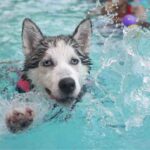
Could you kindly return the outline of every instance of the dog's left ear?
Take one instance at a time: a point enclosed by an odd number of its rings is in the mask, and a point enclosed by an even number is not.
[[[92,24],[90,19],[86,19],[84,20],[78,25],[73,34],[73,38],[78,42],[81,47],[81,49],[83,52],[83,53],[87,54],[89,50],[88,50],[90,42],[91,35],[92,31]]]

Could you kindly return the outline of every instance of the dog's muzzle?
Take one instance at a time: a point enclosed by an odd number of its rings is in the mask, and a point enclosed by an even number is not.
[[[62,78],[58,83],[58,85],[60,96],[58,97],[54,95],[53,94],[48,88],[45,88],[45,89],[47,93],[51,98],[56,100],[57,101],[61,103],[71,103],[77,98],[75,97],[74,96],[74,92],[76,88],[76,84],[74,79],[69,77],[65,77],[67,78]]]

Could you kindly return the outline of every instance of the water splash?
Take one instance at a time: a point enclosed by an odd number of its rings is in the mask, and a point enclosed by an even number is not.
[[[123,31],[124,35],[120,39],[108,36],[104,38],[104,43],[100,45],[100,49],[99,66],[99,70],[96,75],[95,80],[95,86],[93,94],[92,92],[93,97],[87,102],[91,101],[92,109],[89,103],[89,108],[87,116],[91,118],[88,120],[93,120],[93,118],[96,118],[102,126],[114,128],[118,131],[119,128],[124,128],[124,130],[128,130],[134,127],[138,127],[142,126],[144,121],[146,117],[150,115],[150,95],[149,91],[150,81],[149,83],[150,78],[149,73],[150,71],[149,66],[150,62],[149,55],[149,46],[150,34],[149,30],[143,29],[137,26],[134,27],[126,28]],[[93,106],[95,102],[95,107]],[[97,33],[100,34],[100,32]]]

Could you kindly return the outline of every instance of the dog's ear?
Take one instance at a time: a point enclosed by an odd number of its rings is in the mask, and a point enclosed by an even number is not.
[[[40,40],[43,39],[43,35],[42,33],[36,24],[29,19],[27,17],[25,20],[24,18],[22,29],[22,37],[23,47],[24,53],[26,56],[30,54],[31,52],[35,50],[36,46],[38,45]]]
[[[78,42],[81,47],[81,50],[86,54],[88,53],[88,49],[89,47],[90,41],[92,30],[92,24],[90,19],[86,19],[84,20],[78,25],[73,34],[73,38]]]

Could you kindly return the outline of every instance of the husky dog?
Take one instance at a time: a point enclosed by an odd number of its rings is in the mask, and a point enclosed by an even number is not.
[[[29,80],[31,80],[32,84],[34,85],[34,89],[41,89],[41,92],[46,92],[46,94],[52,101],[52,99],[58,102],[63,104],[67,103],[71,103],[79,97],[90,67],[90,60],[88,55],[89,51],[88,51],[91,34],[92,27],[91,26],[91,21],[88,19],[83,20],[77,27],[71,36],[60,35],[51,37],[43,35],[39,28],[34,22],[29,19],[25,19],[23,22],[22,33],[22,37],[23,47],[25,58],[24,68],[24,72]],[[21,131],[30,126],[30,125],[34,119],[34,111],[30,108],[22,108],[19,110],[14,110],[7,114],[6,121],[8,129],[12,132],[16,132]]]

